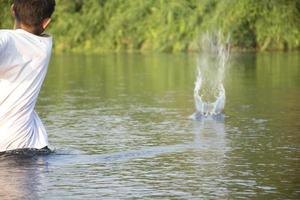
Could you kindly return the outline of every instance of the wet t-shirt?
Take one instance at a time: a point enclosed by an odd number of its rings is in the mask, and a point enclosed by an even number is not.
[[[48,145],[47,133],[40,119],[34,109],[40,89],[46,74],[49,61],[51,55],[52,39],[50,36],[37,36],[21,29],[15,30],[0,30],[0,152],[10,150],[22,148],[42,148]]]

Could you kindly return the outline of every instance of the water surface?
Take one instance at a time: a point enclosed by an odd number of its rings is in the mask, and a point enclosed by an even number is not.
[[[49,156],[22,157],[0,156],[0,199],[154,199],[300,199],[300,54],[296,52],[289,53],[233,54],[225,78],[226,100],[224,120],[214,120],[194,121],[187,119],[194,111],[193,89],[196,76],[196,54],[130,54],[86,55],[54,55],[50,64],[47,78],[41,92],[37,107],[38,112],[48,130],[50,146],[56,149],[56,153]]]

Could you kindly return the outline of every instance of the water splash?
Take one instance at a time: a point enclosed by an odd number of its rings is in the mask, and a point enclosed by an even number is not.
[[[198,59],[197,72],[197,77],[195,83],[194,96],[196,111],[191,117],[193,119],[198,120],[204,117],[211,117],[215,118],[223,112],[225,105],[226,96],[225,95],[225,89],[223,84],[226,65],[229,57],[229,49],[227,44],[229,43],[229,37],[224,38],[222,32],[218,32],[216,33],[206,33],[201,39],[201,43],[200,43],[202,50],[200,55]]]

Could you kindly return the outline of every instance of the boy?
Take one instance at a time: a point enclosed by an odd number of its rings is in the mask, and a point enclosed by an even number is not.
[[[48,143],[48,139],[46,131],[42,123],[34,109],[39,92],[46,73],[51,53],[52,43],[52,38],[42,32],[48,27],[51,20],[51,16],[54,11],[55,5],[55,0],[14,0],[11,8],[15,21],[15,30],[0,30],[0,152],[18,149],[43,149],[47,148]]]

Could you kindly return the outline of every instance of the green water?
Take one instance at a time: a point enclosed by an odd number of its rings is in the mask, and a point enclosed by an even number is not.
[[[0,183],[2,199],[13,197],[19,198],[23,197],[47,199],[300,199],[300,55],[297,51],[290,53],[255,53],[232,54],[225,78],[226,102],[224,120],[191,121],[187,118],[194,112],[193,90],[196,73],[197,54],[134,54],[82,55],[54,55],[50,64],[47,77],[39,98],[37,110],[48,130],[50,147],[56,148],[56,154],[49,156],[23,160],[1,158],[0,167]]]

